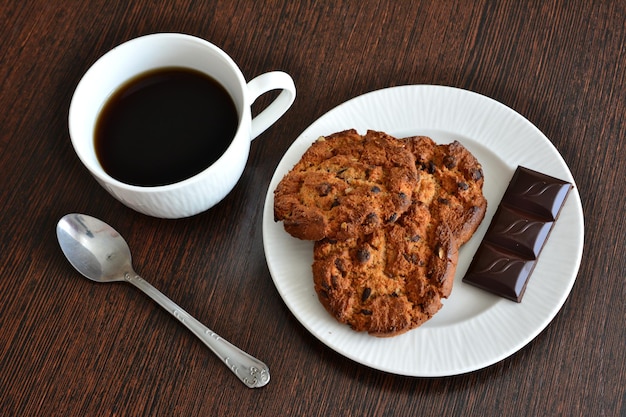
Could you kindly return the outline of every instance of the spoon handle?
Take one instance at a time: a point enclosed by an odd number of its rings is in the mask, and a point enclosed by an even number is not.
[[[244,384],[251,388],[261,387],[267,384],[270,379],[269,369],[267,365],[233,345],[205,326],[145,280],[135,273],[125,273],[125,280],[134,285],[146,294],[175,317],[190,330],[217,355]]]

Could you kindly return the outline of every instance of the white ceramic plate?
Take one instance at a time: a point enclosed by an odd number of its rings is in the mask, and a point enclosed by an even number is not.
[[[384,371],[407,376],[444,376],[465,373],[491,365],[513,354],[532,340],[550,323],[565,301],[574,283],[581,260],[584,234],[582,207],[577,187],[572,190],[531,277],[521,304],[512,302],[463,283],[462,279],[517,165],[521,165],[575,183],[564,160],[545,135],[521,115],[497,101],[475,93],[450,87],[423,85],[409,85],[378,90],[347,101],[324,115],[304,131],[291,146],[280,162],[270,184],[265,203],[263,223],[264,248],[270,272],[280,295],[295,317],[316,337],[335,351],[362,364]],[[369,129],[384,131],[395,136],[428,135],[440,144],[458,140],[476,156],[483,166],[485,179],[484,192],[489,204],[485,219],[472,239],[461,248],[453,290],[440,311],[421,327],[394,338],[378,338],[355,332],[329,315],[321,305],[314,290],[311,268],[313,244],[293,238],[284,231],[282,224],[273,221],[273,191],[280,180],[293,166],[317,137],[353,127],[363,134]]]

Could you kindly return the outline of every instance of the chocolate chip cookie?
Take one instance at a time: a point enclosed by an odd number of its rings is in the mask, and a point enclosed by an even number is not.
[[[420,136],[402,140],[414,155],[420,179],[413,186],[411,207],[392,225],[384,225],[368,235],[342,241],[326,239],[315,244],[313,270],[315,289],[322,304],[339,321],[350,325],[356,331],[366,331],[376,336],[393,336],[417,327],[433,316],[442,306],[442,299],[447,298],[451,292],[458,259],[458,248],[470,238],[484,217],[487,202],[482,193],[483,177],[481,166],[473,155],[457,141],[446,145],[438,145],[428,137]]]
[[[406,147],[405,143],[382,132],[369,131],[363,136],[353,130],[348,130],[317,139],[304,154],[300,160],[280,182],[274,192],[274,219],[282,222],[286,231],[296,238],[316,241],[326,238],[342,240],[370,234],[384,226],[394,223],[411,205],[412,191],[417,180],[417,170],[414,156]]]

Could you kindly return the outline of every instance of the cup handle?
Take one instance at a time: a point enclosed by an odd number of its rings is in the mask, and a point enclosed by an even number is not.
[[[251,126],[250,140],[252,141],[278,120],[289,108],[295,100],[296,93],[294,81],[288,74],[280,71],[272,71],[258,76],[251,80],[247,85],[248,91],[250,95],[250,105],[261,95],[272,90],[282,90],[275,100],[271,103],[262,111],[252,119]]]

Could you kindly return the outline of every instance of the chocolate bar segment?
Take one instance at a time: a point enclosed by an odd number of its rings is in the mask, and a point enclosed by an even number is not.
[[[522,255],[526,259],[536,259],[551,229],[553,222],[530,217],[521,214],[518,210],[502,205],[497,211],[492,220],[490,226],[489,241],[494,244],[509,249],[509,251]]]
[[[464,282],[520,303],[529,278],[557,218],[572,187],[571,183],[519,166],[516,170],[463,280]]]
[[[547,221],[555,221],[571,188],[571,184],[556,178],[522,167],[518,167],[502,200],[502,204],[515,208],[528,216],[536,215],[540,219]]]
[[[519,302],[525,289],[525,285],[537,261],[517,256],[508,251],[502,249],[498,246],[485,241],[479,247],[472,263],[463,281],[503,297]]]

